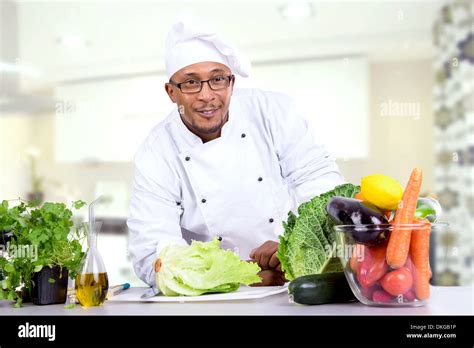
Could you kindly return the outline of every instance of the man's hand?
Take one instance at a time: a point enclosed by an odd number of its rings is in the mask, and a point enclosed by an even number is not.
[[[280,271],[281,266],[276,254],[279,244],[278,242],[268,240],[259,247],[252,250],[249,255],[252,261],[254,261],[264,270],[276,270]]]
[[[274,286],[276,285],[281,286],[285,284],[286,280],[284,274],[281,270],[281,266],[280,262],[277,257],[277,252],[279,244],[278,242],[268,240],[259,247],[252,250],[249,255],[251,259],[250,261],[256,262],[260,266],[262,270],[257,274],[261,277],[262,281],[259,283],[252,284],[251,286]]]
[[[274,286],[276,285],[281,286],[285,284],[286,280],[283,272],[269,269],[270,270],[263,270],[258,273],[262,280],[260,283],[251,284],[250,286]]]

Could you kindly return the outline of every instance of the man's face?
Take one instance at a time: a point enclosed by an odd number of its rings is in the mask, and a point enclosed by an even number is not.
[[[171,100],[178,105],[178,109],[185,124],[192,132],[201,138],[204,142],[215,139],[220,136],[221,128],[227,120],[229,106],[233,88],[233,80],[228,87],[220,90],[211,90],[209,83],[203,83],[201,91],[193,93],[184,93],[176,86],[169,83],[165,84],[165,88]],[[190,65],[179,70],[171,77],[171,81],[178,84],[191,80],[198,81],[208,80],[220,76],[226,78],[231,75],[230,69],[225,65],[215,62],[203,62]]]

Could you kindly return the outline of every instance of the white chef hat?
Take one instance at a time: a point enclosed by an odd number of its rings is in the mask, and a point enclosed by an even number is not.
[[[237,74],[243,77],[248,77],[250,72],[250,61],[242,54],[227,40],[218,34],[210,30],[206,29],[201,25],[197,25],[189,18],[186,20],[182,19],[177,21],[172,27],[167,36],[165,46],[165,59],[166,71],[169,78],[176,72],[186,66],[197,63],[209,61],[221,63],[229,67],[233,74]]]

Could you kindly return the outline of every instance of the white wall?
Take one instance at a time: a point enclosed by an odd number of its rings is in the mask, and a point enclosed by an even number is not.
[[[432,91],[434,80],[434,73],[431,67],[431,60],[399,62],[378,62],[370,65],[370,97],[370,131],[369,159],[363,160],[337,161],[347,180],[356,184],[365,175],[378,172],[394,177],[404,186],[410,174],[412,168],[419,167],[423,169],[424,177],[422,193],[434,191],[434,180],[433,176],[434,160]],[[419,103],[420,111],[419,118],[406,116],[394,112],[386,117],[382,115],[382,103],[388,103],[391,99],[393,103],[408,102]]]
[[[25,115],[0,115],[0,200],[7,199],[15,199],[20,196],[24,197],[30,187],[30,179],[28,163],[27,162],[25,152],[32,141],[32,122],[33,118]]]

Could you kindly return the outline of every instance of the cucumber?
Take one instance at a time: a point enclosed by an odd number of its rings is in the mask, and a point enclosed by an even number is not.
[[[350,288],[343,272],[331,272],[333,273],[328,273],[309,275],[298,277],[289,284],[288,291],[294,302],[300,304],[314,305],[332,303],[343,303],[355,301],[356,299]]]

